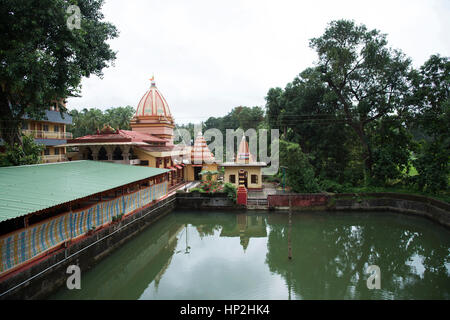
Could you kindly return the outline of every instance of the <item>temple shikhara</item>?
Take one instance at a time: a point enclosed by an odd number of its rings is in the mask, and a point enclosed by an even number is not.
[[[220,166],[225,168],[224,182],[228,182],[238,186],[240,181],[247,189],[261,189],[262,185],[261,168],[267,164],[260,162],[256,162],[254,156],[249,153],[247,142],[244,137],[240,144],[235,162],[221,164],[221,159],[215,159],[213,154],[208,147],[204,137],[200,132],[196,138],[193,146],[179,145],[174,144],[174,133],[175,123],[167,101],[157,87],[152,76],[150,88],[140,99],[134,116],[130,122],[131,130],[124,130],[107,126],[100,129],[94,134],[68,140],[64,147],[74,147],[78,148],[78,153],[68,160],[92,160],[169,169],[169,185],[173,186],[186,181],[193,181],[205,179],[200,172],[209,171],[217,171]]]

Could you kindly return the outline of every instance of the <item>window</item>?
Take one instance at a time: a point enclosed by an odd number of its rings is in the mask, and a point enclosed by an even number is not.
[[[54,126],[54,132],[59,132],[59,126],[55,125]]]
[[[24,130],[28,130],[28,122],[23,122],[22,125],[22,129]]]
[[[44,124],[43,127],[43,131],[49,131],[49,126]]]
[[[50,149],[49,148],[45,148],[44,153],[44,155],[50,155]]]
[[[254,184],[258,184],[258,176],[254,174],[252,174],[251,177],[251,183]]]
[[[61,154],[60,153],[60,149],[59,148],[55,148],[54,150],[54,154],[57,155]]]
[[[233,174],[229,176],[229,182],[234,184],[236,180],[235,177],[235,175]]]

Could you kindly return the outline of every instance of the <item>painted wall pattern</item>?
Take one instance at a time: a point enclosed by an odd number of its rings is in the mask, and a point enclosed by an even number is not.
[[[113,217],[123,214],[127,214],[165,196],[168,190],[168,182],[163,182],[111,200],[100,202],[86,208],[63,214],[9,234],[0,238],[0,274],[25,262],[66,241],[84,234],[95,227],[101,226],[112,221]]]

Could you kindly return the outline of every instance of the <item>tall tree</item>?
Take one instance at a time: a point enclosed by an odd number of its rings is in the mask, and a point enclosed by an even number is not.
[[[76,2],[81,14],[80,28],[68,28],[68,19],[73,18],[74,11],[67,13],[68,8],[74,1],[64,0],[1,0],[0,5],[0,131],[4,140],[11,145],[21,142],[19,131],[22,118],[26,113],[38,118],[43,116],[52,102],[78,95],[82,77],[93,75],[102,76],[102,70],[117,57],[106,41],[118,36],[116,28],[112,24],[102,21],[103,15],[100,10],[104,0],[80,0]],[[64,106],[60,105],[61,111],[66,111]]]
[[[356,133],[364,150],[363,158],[366,170],[371,174],[374,160],[372,149],[367,133],[367,124],[393,112],[401,113],[404,105],[403,98],[409,89],[408,76],[410,69],[410,60],[405,57],[402,52],[387,47],[386,35],[382,34],[377,30],[369,30],[363,25],[356,25],[353,21],[343,20],[331,22],[322,37],[310,39],[310,45],[319,54],[318,69],[322,75],[323,80],[335,94],[337,98],[335,108],[341,112],[346,122]]]
[[[104,111],[97,108],[91,108],[89,109],[85,108],[80,111],[75,109],[70,111],[72,118],[72,126],[70,126],[69,131],[72,132],[74,137],[78,137],[90,134],[94,134],[105,125],[109,125],[116,129],[130,130],[130,121],[135,113],[135,109],[129,105],[125,107],[118,107],[110,108]]]
[[[131,119],[134,115],[136,111],[133,107],[128,105],[129,106],[122,107],[108,108],[104,113],[106,122],[114,128],[116,129],[131,130],[130,123]]]
[[[414,89],[411,101],[414,108],[413,119],[413,125],[426,134],[426,139],[422,140],[414,164],[419,174],[416,178],[420,189],[433,192],[440,190],[448,190],[448,186],[450,171],[450,131],[448,127],[450,120],[450,62],[448,57],[441,57],[438,55],[432,55],[417,72],[412,74]]]
[[[281,139],[279,153],[280,162],[282,165],[287,167],[287,177],[288,183],[294,192],[319,192],[319,186],[314,173],[314,169],[310,163],[310,156],[302,152],[301,148],[298,144],[286,141]]]
[[[333,92],[321,78],[321,74],[314,68],[308,68],[299,74],[292,82],[287,84],[284,91],[278,88],[270,89],[266,98],[267,102],[266,106],[267,116],[273,127],[284,131],[284,128],[288,128],[285,132],[285,140],[300,144],[302,151],[312,156],[311,163],[314,167],[317,175],[327,179],[342,181],[344,177],[345,168],[350,160],[350,148],[354,146],[355,133],[343,121],[341,113],[334,107],[336,103],[336,97]],[[353,177],[358,176],[353,172]]]

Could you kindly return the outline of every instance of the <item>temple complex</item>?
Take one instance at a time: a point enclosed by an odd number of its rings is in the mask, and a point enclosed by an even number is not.
[[[78,147],[78,154],[72,160],[90,160],[103,161],[160,168],[170,169],[169,180],[169,185],[173,186],[185,180],[184,166],[189,162],[191,156],[190,147],[173,145],[173,137],[174,121],[167,102],[156,86],[152,77],[150,89],[143,95],[138,104],[136,112],[130,123],[132,130],[123,130],[106,126],[94,134],[68,140],[65,147]]]
[[[174,134],[175,122],[167,102],[156,86],[154,79],[152,77],[150,89],[142,96],[137,106],[136,112],[130,123],[131,130],[124,130],[105,126],[95,134],[68,140],[64,147],[78,147],[78,153],[71,160],[93,160],[169,169],[169,186],[173,186],[186,181],[192,181],[205,180],[208,172],[217,172],[218,166],[225,167],[224,182],[228,182],[237,186],[241,185],[248,189],[256,190],[262,189],[262,169],[267,163],[256,161],[254,156],[249,151],[248,144],[244,136],[240,143],[235,161],[219,164],[208,147],[206,141],[201,132],[196,136],[193,147],[182,144],[174,145]],[[217,175],[212,175],[213,180],[217,180]]]

